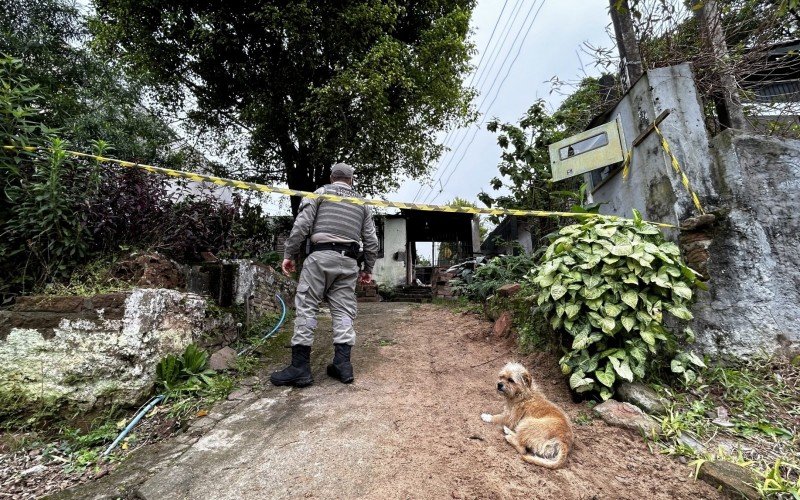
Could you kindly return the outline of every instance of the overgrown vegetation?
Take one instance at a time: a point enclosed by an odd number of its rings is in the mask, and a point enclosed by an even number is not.
[[[673,373],[680,373],[686,383],[693,383],[697,378],[696,368],[705,364],[695,353],[680,351],[679,341],[693,341],[694,333],[687,327],[680,336],[666,325],[665,312],[682,321],[693,318],[688,306],[693,296],[692,288],[700,284],[697,274],[682,263],[678,246],[666,241],[658,228],[645,222],[636,211],[633,220],[592,218],[561,229],[546,250],[538,266],[533,270],[528,279],[538,287],[538,304],[540,312],[548,318],[553,329],[567,333],[566,352],[560,361],[563,372],[570,376],[570,387],[577,392],[597,392],[604,401],[613,395],[615,385],[621,381],[641,380],[664,359],[670,359]]]
[[[800,494],[800,377],[800,359],[791,360],[780,357],[766,358],[757,356],[750,360],[736,364],[716,364],[703,371],[697,383],[689,390],[675,390],[663,385],[655,386],[672,402],[661,422],[662,434],[655,439],[664,453],[686,457],[698,467],[707,460],[722,460],[731,462],[746,468],[753,472],[757,489],[768,498],[798,498]]]
[[[781,72],[797,65],[798,55],[795,50],[782,50],[796,41],[800,32],[800,10],[795,0],[715,0],[720,18],[718,25],[724,36],[727,52],[724,58],[709,47],[708,38],[702,32],[699,15],[705,2],[698,0],[629,0],[634,28],[645,68],[656,68],[691,62],[695,81],[704,104],[707,128],[714,134],[723,129],[726,113],[720,106],[723,96],[733,91],[737,93],[751,125],[763,133],[795,137],[800,133],[797,123],[790,118],[798,113],[797,103],[788,92],[781,96],[764,95],[760,87],[767,81],[779,81]],[[618,59],[614,50],[591,48],[597,65],[609,68],[617,67]],[[720,76],[721,72],[729,72],[736,80],[736,89],[724,88]]]
[[[523,253],[517,256],[501,256],[495,257],[485,262],[476,262],[474,269],[466,268],[462,269],[457,278],[451,280],[451,285],[458,294],[468,299],[483,302],[496,293],[497,289],[505,284],[518,282],[536,265],[533,257]]]
[[[198,260],[202,251],[214,252],[221,257],[249,257],[274,260],[273,249],[276,222],[264,216],[260,206],[234,194],[230,203],[223,202],[209,191],[200,191],[193,187],[139,171],[108,167],[93,161],[73,158],[65,152],[70,145],[40,121],[39,88],[23,75],[24,67],[20,59],[2,58],[0,63],[0,138],[4,145],[37,147],[36,151],[4,150],[0,153],[3,195],[0,205],[0,272],[8,277],[0,286],[0,292],[28,293],[48,283],[65,283],[85,264],[101,259],[107,259],[126,249],[139,248],[158,250],[182,262]],[[107,142],[95,141],[92,150],[98,154],[109,154],[113,149]]]

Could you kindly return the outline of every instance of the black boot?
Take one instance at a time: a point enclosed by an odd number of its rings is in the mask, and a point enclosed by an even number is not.
[[[310,359],[311,347],[302,345],[292,345],[292,358],[290,366],[283,369],[272,373],[270,377],[271,383],[276,386],[284,386],[289,385],[297,387],[306,387],[313,383],[310,366]]]
[[[350,355],[352,346],[348,344],[334,344],[335,351],[334,356],[333,363],[328,365],[327,370],[328,375],[339,380],[343,383],[348,384],[354,381],[353,368],[350,359]]]

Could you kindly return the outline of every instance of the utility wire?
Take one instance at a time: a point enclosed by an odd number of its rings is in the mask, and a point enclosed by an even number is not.
[[[528,27],[515,55],[504,76],[492,100],[487,108],[487,115],[489,110],[493,106],[497,99],[503,86],[520,55],[526,40],[546,0],[542,0]],[[441,189],[431,201],[435,201],[442,193],[452,177],[459,167],[469,150],[480,127],[476,127],[468,144],[455,166],[441,186]],[[486,124],[486,119],[484,119],[481,125]]]
[[[504,51],[507,39],[512,30],[518,14],[526,0],[520,0],[512,10],[501,31],[504,33],[502,40],[492,49],[489,58],[482,74],[478,79],[477,86],[479,89],[487,81],[491,72],[500,56]],[[469,132],[469,128],[457,130],[455,134],[460,134],[460,139],[454,149],[449,152],[446,164],[441,160],[436,170],[439,175],[437,179],[430,188],[425,196],[427,200],[435,191],[434,185],[438,182],[441,187],[441,179],[445,176],[444,172],[452,163],[455,156],[462,146]],[[509,53],[513,50],[514,42],[512,42],[502,63],[495,74],[490,87],[483,95],[483,99],[477,108],[479,113],[486,99],[486,95],[490,93],[507,59]],[[528,14],[519,27],[515,36],[514,41],[516,41],[530,14],[530,9]],[[533,0],[535,5],[536,0]]]
[[[482,67],[481,65],[486,54],[491,46],[497,28],[503,16],[509,0],[505,0],[500,13],[494,24],[492,31],[484,49],[481,53],[478,63],[476,64],[475,71],[473,71],[467,87],[471,87]],[[454,130],[451,129],[446,135],[444,140],[442,142],[443,146],[447,144],[453,134]],[[421,183],[419,188],[413,199],[414,203],[417,200],[423,188],[423,184]],[[441,161],[440,161],[434,174],[438,173],[439,166],[441,165]],[[513,19],[513,13],[512,13],[509,19]]]
[[[506,63],[517,45],[517,51],[502,80],[496,90],[492,100],[483,113],[484,118],[479,125],[475,126],[473,133],[458,161],[453,163],[462,145],[469,134],[469,129],[466,130],[459,145],[450,157],[448,163],[442,171],[439,178],[440,187],[437,193],[433,188],[426,197],[425,202],[435,193],[433,200],[437,199],[442,193],[447,184],[457,170],[470,148],[477,133],[486,122],[486,117],[494,104],[503,86],[520,55],[525,42],[544,4],[544,0],[540,2],[537,11],[533,13],[536,6],[536,0],[534,0],[526,14],[525,19],[518,29],[513,41],[500,66],[487,92],[479,105],[479,111],[488,99]],[[525,34],[518,46],[517,41],[525,28]],[[445,182],[440,181],[447,175]],[[449,176],[446,172],[450,169]]]

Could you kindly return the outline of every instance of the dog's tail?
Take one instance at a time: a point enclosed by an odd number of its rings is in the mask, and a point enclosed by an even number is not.
[[[561,467],[566,463],[569,450],[569,444],[556,439],[552,439],[542,448],[545,450],[552,450],[556,452],[551,456],[540,456],[532,454],[526,454],[522,455],[522,459],[527,462],[532,464],[551,469],[556,469]],[[549,452],[547,455],[551,455]]]

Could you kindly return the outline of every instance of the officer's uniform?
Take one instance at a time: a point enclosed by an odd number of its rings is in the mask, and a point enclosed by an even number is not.
[[[378,246],[372,211],[368,207],[321,199],[304,198],[289,237],[285,243],[285,259],[292,260],[310,236],[312,251],[303,264],[295,299],[296,315],[292,340],[292,365],[272,375],[272,384],[304,386],[313,382],[309,368],[310,348],[313,341],[320,301],[327,299],[332,314],[335,352],[334,362],[327,368],[329,374],[347,383],[353,380],[350,362],[350,348],[355,342],[355,332],[353,326],[357,311],[355,288],[359,273],[357,258],[359,247],[363,245],[364,261],[364,272],[371,273],[377,256]],[[319,194],[333,194],[346,197],[361,197],[351,186],[343,182],[335,182],[315,191]],[[332,167],[332,175],[338,172],[352,178],[353,168],[340,162]]]
[[[377,255],[378,245],[372,212],[368,207],[326,200],[314,200],[305,198],[302,202],[289,238],[285,242],[285,258],[290,259],[298,253],[307,236],[311,238],[312,252],[304,262],[295,298],[296,316],[292,345],[312,345],[319,304],[324,298],[329,301],[333,323],[334,343],[355,344],[355,334],[353,324],[357,311],[355,289],[359,271],[356,259],[360,242],[363,242],[365,264],[363,272],[371,273]],[[314,192],[350,197],[360,197],[358,193],[345,183],[337,182],[319,189]]]

